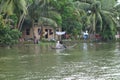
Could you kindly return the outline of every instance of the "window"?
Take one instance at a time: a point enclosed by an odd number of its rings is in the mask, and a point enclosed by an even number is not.
[[[59,31],[59,28],[57,28],[56,31]]]
[[[49,30],[49,31],[50,36],[51,35],[53,34],[52,29]]]
[[[42,34],[41,33],[41,29],[39,27],[38,29],[38,35]]]
[[[26,35],[30,35],[30,29],[26,29]]]

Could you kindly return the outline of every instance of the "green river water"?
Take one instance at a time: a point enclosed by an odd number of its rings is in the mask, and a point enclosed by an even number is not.
[[[120,43],[116,42],[118,43],[81,43],[77,44],[77,46],[73,48],[63,50],[61,49],[51,49],[50,47],[51,45],[52,44],[43,46],[39,45],[26,45],[9,48],[6,48],[0,47],[0,80],[120,80]]]

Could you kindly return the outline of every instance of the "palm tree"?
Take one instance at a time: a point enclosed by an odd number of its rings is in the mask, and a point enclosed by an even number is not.
[[[58,27],[59,22],[56,22],[59,21],[61,21],[61,17],[60,14],[53,10],[53,8],[50,4],[50,2],[53,0],[49,1],[51,0],[34,0],[32,5],[28,8],[28,12],[30,17],[32,21],[32,23],[33,25],[36,20],[40,26],[41,24],[41,29],[43,26],[44,25],[50,25],[54,27]],[[55,20],[57,19],[57,21]],[[34,32],[34,30],[32,31]],[[34,35],[34,33],[32,34]],[[42,34],[41,35],[42,37]]]
[[[88,11],[90,11],[90,3],[86,3],[86,1],[76,1],[75,0],[74,5],[77,11],[80,16],[79,15],[80,23],[82,23],[82,27],[83,25],[82,29],[85,30],[86,29],[89,24],[90,26],[90,20],[89,22],[88,18],[87,14],[88,16]]]
[[[15,15],[17,16],[19,21],[17,22],[20,23],[21,21],[21,16],[26,15],[27,14],[26,1],[24,0],[1,0],[0,3],[0,14],[1,14],[6,18],[4,19],[8,19],[10,15],[16,14]],[[19,25],[17,25],[17,28],[19,28]]]
[[[107,5],[111,7],[107,7],[105,8],[100,6],[104,4],[102,3],[107,1],[101,0],[103,1],[99,0],[90,0],[92,1],[88,0],[77,0],[74,2],[77,7],[78,10],[79,8],[79,10],[84,12],[86,14],[82,15],[81,19],[82,17],[83,29],[83,30],[88,29],[89,31],[89,33],[93,33],[94,34],[98,33],[102,35],[104,39],[109,39],[109,37],[114,37],[114,35],[116,31],[116,26],[115,28],[116,24],[116,21],[114,15],[114,14],[111,10],[112,5]],[[114,0],[110,0],[112,1]]]

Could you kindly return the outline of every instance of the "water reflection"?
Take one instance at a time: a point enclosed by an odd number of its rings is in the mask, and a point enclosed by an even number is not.
[[[3,48],[0,49],[0,80],[119,80],[120,78],[120,43],[79,43],[78,47],[77,47],[70,49],[51,49],[50,46],[52,45],[47,45],[43,46],[39,45],[27,45],[20,47],[16,47],[11,49]]]
[[[87,43],[83,43],[83,50],[88,50],[88,46]]]
[[[115,45],[115,49],[114,52],[119,52],[120,54],[120,43],[118,41]]]
[[[63,53],[65,49],[56,49],[56,53],[59,53],[57,54],[62,53]]]

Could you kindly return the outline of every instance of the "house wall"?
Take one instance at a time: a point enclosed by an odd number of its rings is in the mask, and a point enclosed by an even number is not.
[[[27,28],[27,25],[23,31],[23,35],[22,33],[24,39],[26,40],[33,39],[34,38],[33,34],[35,35],[37,39],[40,39],[40,34],[42,34],[45,39],[49,40],[54,39],[59,40],[57,39],[61,37],[59,36],[58,36],[55,34],[56,30],[58,31],[62,30],[59,28],[58,27],[55,31],[55,29],[49,26],[43,26],[42,25],[42,29],[41,26],[40,26],[36,24],[35,23],[33,29],[31,29],[33,28],[28,26]],[[28,36],[27,33],[28,29],[30,31],[28,32],[29,34]],[[33,31],[34,31],[35,32],[33,32]]]
[[[34,25],[34,29],[33,27],[34,31],[34,35],[35,35],[37,39],[40,39],[41,27],[42,26]]]
[[[22,35],[22,37],[26,40],[32,39],[33,37],[33,32],[32,28],[27,27],[23,30]],[[27,28],[29,31],[29,35],[27,35]]]
[[[61,40],[61,36],[56,35],[56,31],[61,31],[61,28],[57,28],[55,29],[52,27],[48,26],[44,26],[43,29],[43,31],[44,35],[43,33],[44,38],[49,40],[53,39],[57,40]],[[52,31],[52,35],[51,33]]]
[[[44,26],[43,29],[43,34],[44,38],[49,40],[54,39],[54,35],[55,33],[53,28],[49,26]]]
[[[55,39],[57,40],[61,40],[61,36],[56,35],[56,31],[61,31],[61,28],[57,27],[59,28],[56,28],[55,33]]]
[[[33,28],[28,26],[25,26],[24,30],[22,32],[22,37],[26,40],[31,40],[29,39],[33,40],[34,36],[35,35],[38,40],[40,37],[39,30],[41,30],[41,27],[35,24]],[[34,31],[34,32],[33,33],[33,31]]]

